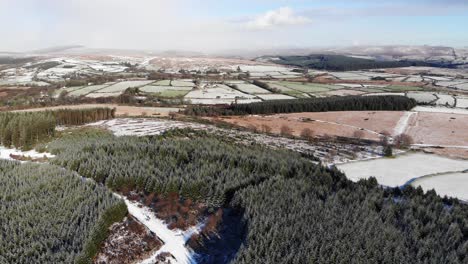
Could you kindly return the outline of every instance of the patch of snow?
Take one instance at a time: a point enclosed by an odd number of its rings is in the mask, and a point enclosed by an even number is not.
[[[460,114],[468,114],[468,109],[456,108],[438,107],[422,106],[418,106],[414,108],[413,107],[412,111],[421,112],[426,112],[441,113]]]
[[[49,153],[43,152],[45,153],[40,153],[35,150],[25,151],[20,150],[13,148],[8,148],[1,146],[0,147],[0,159],[11,160],[15,160],[10,156],[13,155],[29,157],[33,159],[43,158],[44,157],[51,158],[55,157],[55,156]]]
[[[165,244],[149,258],[139,263],[144,264],[151,264],[156,262],[157,256],[164,252],[167,252],[174,256],[175,260],[174,264],[189,264],[194,262],[193,252],[185,246],[187,241],[192,235],[200,232],[204,224],[202,224],[192,227],[185,231],[179,230],[170,230],[163,220],[157,218],[155,214],[148,207],[136,202],[130,201],[126,198],[116,194],[116,195],[125,200],[129,213],[135,217],[139,221],[158,236]]]
[[[417,112],[405,112],[403,116],[400,119],[394,129],[393,134],[394,136],[399,135],[405,133],[406,130],[410,119],[412,116],[416,114],[417,116]]]

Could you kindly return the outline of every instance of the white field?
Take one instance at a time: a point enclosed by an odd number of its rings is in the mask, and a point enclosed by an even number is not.
[[[105,84],[103,85],[95,85],[89,86],[79,89],[73,91],[68,94],[71,96],[79,96],[84,95],[97,91],[101,90],[109,86],[110,85]]]
[[[422,77],[418,76],[412,76],[408,78],[407,77],[406,82],[422,82],[425,80]]]
[[[449,95],[441,94],[437,94],[437,98],[438,96],[439,98],[436,102],[437,105],[442,105],[455,106],[455,100],[453,96]]]
[[[468,80],[462,79],[455,79],[452,81],[438,81],[436,84],[439,86],[443,86],[450,87],[465,83],[468,83]]]
[[[430,80],[439,81],[451,81],[451,78],[436,76],[423,76],[425,80],[430,79]]]
[[[405,93],[395,93],[386,92],[382,93],[370,93],[362,95],[364,96],[389,96],[393,95],[400,96],[405,96]]]
[[[209,85],[205,86],[205,88],[189,92],[183,99],[188,100],[195,104],[215,104],[228,102],[234,102],[236,98],[241,102],[242,99],[243,103],[257,101],[256,97],[252,95],[247,94],[240,92],[225,85],[219,84],[214,85]]]
[[[114,93],[106,93],[94,92],[86,95],[85,97],[92,98],[96,98],[113,97],[117,97],[123,93],[118,92]]]
[[[365,76],[355,72],[332,72],[331,75],[336,77],[337,78],[343,80],[370,80],[370,78],[369,76]]]
[[[193,89],[192,87],[186,86],[177,86],[179,87],[173,86],[157,86],[150,85],[146,86],[139,88],[140,90],[141,91],[149,93],[158,93],[166,91],[189,91]]]
[[[301,75],[287,74],[281,74],[279,75],[272,75],[273,78],[278,79],[291,79],[303,77]]]
[[[347,175],[347,177],[353,181],[357,181],[361,179],[367,179],[374,176],[381,185],[395,187],[404,185],[411,180],[428,175],[451,172],[463,171],[468,169],[468,161],[462,160],[456,160],[430,154],[416,153],[410,153],[391,158],[382,158],[365,161],[352,162],[339,165],[336,166]]]
[[[258,94],[257,96],[262,99],[265,100],[275,100],[292,99],[296,99],[293,97],[288,95],[280,94]]]
[[[418,106],[414,108],[413,107],[412,111],[421,112],[427,112],[442,113],[461,114],[468,114],[468,109],[458,108],[450,108],[439,106]]]
[[[236,102],[235,98],[225,98],[213,99],[207,98],[209,99],[199,98],[184,98],[185,103],[196,104],[210,105],[223,104],[232,104]],[[257,102],[261,102],[262,101],[260,99],[252,98],[249,99],[237,99],[237,104],[245,104]]]
[[[463,173],[455,173],[445,174],[423,177],[418,179],[410,184],[415,187],[420,186],[424,191],[428,191],[434,189],[438,194],[442,196],[446,195],[450,197],[454,197],[468,202],[468,173]]]
[[[430,103],[436,100],[437,98],[434,94],[426,92],[409,92],[408,94],[407,92],[407,97],[415,99],[418,103]]]
[[[468,83],[464,83],[462,84],[454,85],[454,87],[456,87],[458,89],[464,90],[468,90]]]
[[[101,93],[109,93],[124,92],[126,89],[131,88],[143,86],[147,85],[154,82],[155,81],[125,81],[117,83],[99,91]]]
[[[468,98],[457,98],[457,100],[456,107],[461,108],[468,108]]]
[[[240,90],[245,93],[252,94],[270,94],[271,92],[267,90],[252,84],[246,83],[241,83],[239,84],[235,84],[239,90]]]
[[[289,69],[286,67],[274,65],[238,65],[241,69],[242,72],[246,72],[249,71],[250,73],[263,72],[261,73],[274,72],[289,72]],[[237,70],[237,65],[232,67],[232,70]]]

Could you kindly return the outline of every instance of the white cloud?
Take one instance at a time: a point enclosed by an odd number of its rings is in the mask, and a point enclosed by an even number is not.
[[[310,23],[311,21],[309,18],[295,14],[294,10],[288,7],[283,7],[278,9],[269,11],[263,14],[258,16],[253,20],[247,23],[247,27],[253,29],[268,29],[281,26],[301,25]]]

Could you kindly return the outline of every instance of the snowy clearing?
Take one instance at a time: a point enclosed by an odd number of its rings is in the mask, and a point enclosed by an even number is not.
[[[438,194],[442,196],[446,195],[450,197],[455,197],[464,201],[468,201],[468,172],[464,173],[460,172],[461,173],[453,173],[437,175],[430,176],[424,177],[417,179],[410,184],[415,187],[421,186],[424,191],[428,191],[434,189]]]
[[[155,135],[159,135],[167,130],[176,129],[188,128],[195,129],[205,129],[209,126],[199,124],[159,119],[140,119],[122,118],[117,119],[107,120],[92,123],[85,126],[96,126],[108,129],[116,136],[138,136]]]
[[[11,156],[22,156],[28,158],[34,159],[38,159],[46,157],[47,158],[51,158],[55,157],[55,156],[49,153],[43,152],[45,153],[40,153],[35,150],[25,151],[20,150],[13,148],[6,148],[2,146],[0,146],[0,159],[12,160],[16,160]]]
[[[155,263],[157,256],[164,252],[170,253],[175,259],[174,264],[187,264],[194,263],[193,252],[184,245],[193,234],[199,233],[203,225],[200,224],[185,231],[177,230],[170,230],[162,220],[157,218],[155,214],[148,208],[137,202],[130,201],[126,198],[116,194],[116,195],[124,200],[127,206],[129,213],[153,232],[164,242],[164,245],[149,258],[139,263],[148,264]]]
[[[336,166],[345,173],[347,177],[353,181],[357,181],[361,179],[367,179],[374,176],[381,185],[393,187],[402,186],[411,180],[427,175],[450,172],[468,170],[468,161],[464,160],[456,160],[430,154],[416,153],[410,153],[391,158],[384,158],[365,161],[352,162]]]

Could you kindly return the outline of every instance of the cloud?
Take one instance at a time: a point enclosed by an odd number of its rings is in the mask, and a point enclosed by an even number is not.
[[[307,17],[295,14],[294,10],[288,7],[283,7],[278,9],[269,11],[263,14],[258,16],[254,19],[248,22],[247,23],[247,27],[251,29],[269,29],[277,27],[284,26],[300,25],[307,24],[312,21]]]

